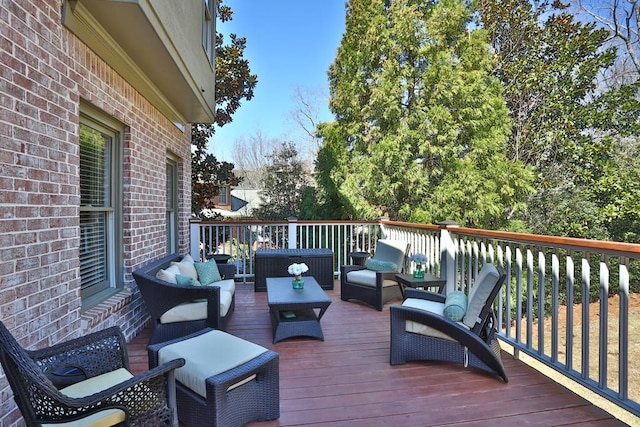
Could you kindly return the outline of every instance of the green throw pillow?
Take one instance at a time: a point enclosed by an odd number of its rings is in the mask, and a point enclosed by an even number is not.
[[[397,272],[397,264],[393,262],[387,261],[382,261],[371,258],[365,261],[365,267],[370,270],[384,272],[390,272],[388,271]]]
[[[467,296],[461,291],[453,291],[446,296],[444,308],[443,312],[444,316],[450,320],[457,322],[462,320],[466,312],[467,304]]]
[[[200,286],[200,282],[192,277],[185,275],[181,274],[177,274],[175,277],[178,285],[196,286]]]
[[[198,274],[198,280],[200,284],[205,286],[210,284],[221,280],[221,276],[216,263],[213,259],[204,263],[200,262],[195,262],[194,265]]]

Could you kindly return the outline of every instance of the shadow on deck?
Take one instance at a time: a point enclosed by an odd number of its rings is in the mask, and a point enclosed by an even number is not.
[[[434,362],[412,362],[399,366],[389,365],[389,303],[381,313],[362,304],[340,301],[338,281],[334,291],[327,291],[333,301],[321,322],[326,341],[294,338],[273,345],[265,292],[254,293],[252,284],[237,284],[236,307],[227,331],[280,353],[280,376],[281,418],[276,421],[248,424],[252,426],[364,426],[368,427],[396,425],[409,426],[480,426],[493,425],[516,426],[520,425],[537,426],[571,425],[618,426],[626,424],[525,364],[503,352],[503,359],[509,380],[506,385],[498,377],[454,364]],[[147,370],[146,344],[151,330],[147,328],[129,343],[129,354],[133,370],[137,372]]]

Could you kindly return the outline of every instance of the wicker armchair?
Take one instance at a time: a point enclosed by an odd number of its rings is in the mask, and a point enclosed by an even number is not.
[[[107,425],[130,426],[177,426],[174,370],[184,365],[184,360],[175,360],[136,376],[129,374],[125,339],[120,330],[114,327],[44,349],[32,351],[23,349],[1,321],[0,324],[0,361],[14,394],[14,399],[23,416],[27,426],[39,426],[80,420],[109,421]],[[80,381],[57,390],[52,380],[66,383]],[[74,373],[71,381],[62,371]]]
[[[221,308],[221,301],[225,291],[218,286],[196,286],[172,284],[155,278],[157,272],[170,266],[171,262],[179,262],[183,257],[178,254],[172,254],[152,262],[136,270],[132,273],[151,317],[153,329],[149,344],[153,344],[166,341],[185,336],[206,328],[220,329],[224,330],[235,308],[235,293],[231,293],[230,304],[225,314]],[[199,318],[168,322],[163,321],[163,315],[178,305],[206,299],[206,314]],[[231,264],[219,264],[218,268],[222,278],[233,281],[235,275],[235,266]]]
[[[390,352],[390,365],[403,364],[408,361],[423,360],[435,360],[459,363],[497,374],[507,383],[507,376],[501,358],[500,346],[495,335],[493,304],[507,276],[491,264],[485,264],[478,275],[470,292],[466,312],[460,321],[453,321],[446,317],[445,304],[446,299],[444,295],[412,289],[406,289],[406,298],[402,305],[390,306],[391,335]]]
[[[410,245],[403,241],[384,239],[377,240],[374,256],[364,266],[358,265],[343,265],[340,270],[341,292],[342,301],[356,300],[369,304],[381,312],[384,304],[394,299],[402,299],[402,292],[395,278],[396,274],[404,270]],[[377,271],[366,267],[376,263],[381,266]],[[392,267],[385,268],[385,264]]]

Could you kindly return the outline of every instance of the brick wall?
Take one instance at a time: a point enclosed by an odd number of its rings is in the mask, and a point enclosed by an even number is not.
[[[0,163],[0,318],[26,348],[41,348],[112,325],[120,325],[129,339],[144,325],[147,317],[131,275],[132,269],[149,260],[163,255],[165,246],[165,165],[168,152],[179,158],[180,204],[180,247],[184,252],[188,248],[190,200],[190,132],[182,133],[126,82],[61,24],[61,0],[13,0],[0,2]],[[79,265],[79,116],[81,99],[125,124],[123,176],[123,215],[124,291],[87,312],[81,311]],[[23,425],[4,374],[0,372],[0,427]]]

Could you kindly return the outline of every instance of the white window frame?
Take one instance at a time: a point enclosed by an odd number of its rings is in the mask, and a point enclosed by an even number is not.
[[[218,204],[222,206],[225,206],[230,204],[229,199],[229,187],[226,185],[220,185],[219,188],[218,200]]]
[[[215,67],[215,40],[216,36],[215,31],[215,6],[216,0],[203,0],[202,43],[204,51],[211,65]]]

